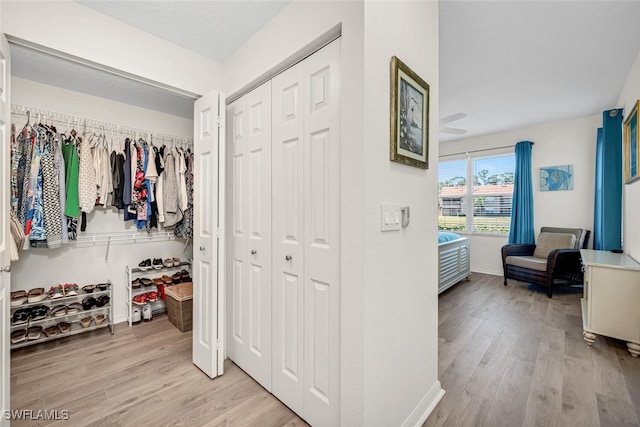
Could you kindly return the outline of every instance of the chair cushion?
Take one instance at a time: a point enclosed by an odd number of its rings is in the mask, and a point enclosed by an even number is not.
[[[505,264],[510,265],[541,271],[547,271],[547,262],[546,258],[539,258],[532,256],[507,256],[505,260]]]
[[[555,249],[575,249],[576,237],[574,234],[564,233],[559,233],[541,232],[536,243],[536,247],[533,255],[534,257],[546,259],[549,253],[550,252]]]
[[[572,249],[580,249],[584,248],[585,239],[587,238],[587,230],[580,228],[568,228],[550,227],[541,227],[540,232],[563,233],[567,233],[576,235],[576,246]]]

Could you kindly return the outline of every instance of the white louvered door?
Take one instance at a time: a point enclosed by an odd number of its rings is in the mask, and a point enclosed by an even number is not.
[[[230,270],[231,292],[228,299],[231,308],[229,319],[231,327],[228,353],[230,358],[268,390],[271,390],[271,84],[268,82],[227,106],[230,123],[230,139],[233,152],[231,163],[232,195],[231,221],[233,245]]]
[[[299,63],[272,79],[273,110],[272,141],[273,177],[273,281],[272,285],[273,293],[273,393],[299,415],[303,415],[303,321],[304,229],[303,190],[304,186],[303,107],[303,63]]]

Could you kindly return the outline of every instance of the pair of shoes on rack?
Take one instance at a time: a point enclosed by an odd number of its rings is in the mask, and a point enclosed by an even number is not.
[[[175,273],[172,277],[173,283],[176,284],[188,282],[192,282],[192,279],[187,271],[183,269],[179,272]]]
[[[152,262],[152,267],[155,269],[162,269],[163,267],[163,260],[159,258],[154,258]]]
[[[48,297],[48,295],[43,288],[35,288],[28,291],[29,292],[22,290],[11,292],[11,299],[10,306],[12,307],[19,306],[25,303],[32,303],[39,302],[43,300]]]
[[[84,310],[91,310],[94,306],[98,307],[102,307],[109,303],[110,299],[109,295],[101,295],[97,298],[89,297],[85,297],[82,301],[82,306]]]
[[[153,291],[149,292],[136,295],[132,298],[132,303],[136,305],[145,305],[148,303],[157,301],[159,297],[159,293],[156,291]]]
[[[168,268],[180,266],[181,262],[182,261],[178,258],[167,258],[162,261],[163,266]]]
[[[59,334],[63,334],[71,331],[71,326],[72,326],[71,322],[59,322],[58,324],[47,327],[42,330],[46,337],[55,336]]]
[[[138,268],[143,271],[146,271],[152,268],[152,262],[150,258],[144,260],[138,264]]]

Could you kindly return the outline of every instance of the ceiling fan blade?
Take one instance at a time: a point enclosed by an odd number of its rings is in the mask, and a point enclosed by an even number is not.
[[[453,114],[452,115],[441,118],[439,121],[440,124],[444,124],[452,122],[463,118],[467,116],[466,113],[460,112],[459,113]]]
[[[440,133],[459,134],[459,135],[464,134],[468,131],[464,129],[451,128],[447,127],[439,127]]]

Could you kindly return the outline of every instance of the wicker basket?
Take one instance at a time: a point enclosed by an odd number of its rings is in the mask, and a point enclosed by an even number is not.
[[[181,332],[192,331],[193,294],[193,286],[192,282],[188,282],[165,288],[167,312],[170,322],[176,326]]]

